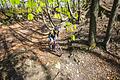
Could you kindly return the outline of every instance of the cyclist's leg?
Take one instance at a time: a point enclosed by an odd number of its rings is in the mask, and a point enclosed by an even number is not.
[[[50,41],[49,47],[51,51],[52,48],[52,43]]]
[[[59,30],[57,33],[57,37],[59,37]]]
[[[55,35],[54,40],[54,49],[56,49],[56,47],[57,41],[56,43],[57,39],[57,35]]]
[[[55,50],[55,39],[52,38],[52,50]]]
[[[55,41],[54,39],[52,46],[53,51],[55,51],[56,45],[55,46]]]
[[[49,39],[49,48],[52,49],[53,47],[52,48],[53,42],[53,40],[51,36]]]

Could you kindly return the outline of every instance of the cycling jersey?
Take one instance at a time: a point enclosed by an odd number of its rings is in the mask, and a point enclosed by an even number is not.
[[[53,42],[55,37],[54,34],[50,33],[49,32],[48,39],[49,37],[49,41]]]

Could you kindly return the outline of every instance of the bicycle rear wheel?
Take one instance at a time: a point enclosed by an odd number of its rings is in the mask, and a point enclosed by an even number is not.
[[[55,48],[55,52],[58,56],[62,56],[63,52],[60,45],[58,44],[56,44]]]

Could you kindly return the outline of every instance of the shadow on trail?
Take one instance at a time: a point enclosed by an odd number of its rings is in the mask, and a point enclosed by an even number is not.
[[[118,62],[114,59],[113,58],[109,58],[109,56],[110,56],[114,57],[116,57],[110,54],[111,53],[106,52],[103,54],[109,55],[107,56],[105,56],[98,52],[94,51],[90,51],[85,48],[74,47],[77,49],[79,49],[79,51],[83,51],[91,54],[92,55],[93,55],[100,58],[101,59],[107,62],[107,64],[108,62],[111,67],[115,67],[116,72],[119,74],[120,74],[120,62]],[[120,59],[118,58],[117,58],[118,60]],[[119,75],[119,77],[120,77],[120,76]]]
[[[0,80],[4,79],[2,80],[24,80],[23,76],[21,75],[23,74],[17,73],[19,72],[15,69],[15,65],[12,63],[14,62],[12,62],[8,59],[6,59],[1,62],[3,63],[0,62],[1,65],[0,66],[3,67],[1,71],[0,69],[1,77],[2,79]]]
[[[116,60],[112,59],[109,58],[104,56],[99,53],[93,51],[89,52],[94,55],[107,62],[108,64],[109,62],[109,65],[113,67],[114,65],[116,68],[116,72],[120,74],[120,62],[119,64]]]
[[[26,53],[26,50],[25,52],[15,53],[17,54],[12,54],[9,50],[8,44],[7,44],[6,40],[5,40],[1,42],[3,42],[4,53],[7,54],[3,60],[1,61],[0,62],[0,80],[24,80],[24,77],[23,77],[25,73],[24,71],[22,72],[17,71],[17,69],[15,67],[19,60],[15,59],[13,59],[19,55],[22,55],[22,53]],[[38,62],[40,62],[40,64],[42,67],[45,74],[47,74],[46,79],[47,80],[52,80],[51,77],[50,72],[46,66],[44,66],[46,65],[42,63],[42,60],[41,62],[39,58],[38,57]],[[36,53],[34,54],[38,54],[40,53]],[[37,58],[37,55],[36,56]]]
[[[118,67],[118,71],[116,72],[120,73],[120,65],[117,61],[113,59],[109,59],[109,56],[104,56],[97,52],[91,51],[86,50],[88,49],[88,41],[87,40],[88,34],[85,34],[81,33],[81,30],[77,33],[74,34],[78,37],[78,40],[71,42],[68,41],[68,38],[58,41],[61,42],[59,44],[62,48],[62,50],[65,50],[69,52],[67,53],[71,55],[73,51],[73,50],[77,50],[84,51],[88,53],[90,53],[96,56],[97,57],[98,57],[103,60],[104,60],[110,64],[112,67],[112,65],[116,66],[117,69]],[[21,36],[19,39],[22,37],[22,38],[21,42],[26,42],[24,41],[29,42],[33,43],[32,44],[32,46],[36,47],[34,48],[39,48],[40,50],[44,52],[44,51],[51,52],[49,53],[54,54],[49,50],[48,43],[49,42],[43,41],[41,38],[40,41],[37,43],[32,42],[30,41],[32,40],[28,39],[22,35],[17,34],[20,36]],[[106,54],[116,58],[117,58],[119,61],[120,57],[117,56],[110,53],[104,53]],[[32,30],[32,29],[30,30],[34,33],[38,33],[37,34],[41,35],[38,30],[36,31],[37,30]],[[102,40],[103,38],[103,36],[97,36],[99,41],[99,39]],[[83,48],[79,45],[83,45],[87,46],[87,48],[83,47]],[[47,70],[47,69],[43,64],[44,69]],[[15,34],[17,33],[13,31],[13,34]],[[73,55],[75,54],[74,52]]]
[[[111,67],[115,67],[116,71],[116,72],[120,74],[120,62],[118,62],[120,58],[120,57],[116,55],[109,52],[105,52],[104,50],[104,54],[107,54],[105,56],[98,52],[91,50],[93,51],[89,51],[88,49],[89,45],[88,47],[88,41],[83,39],[79,39],[81,40],[72,41],[70,44],[69,42],[65,43],[60,43],[61,47],[62,46],[68,45],[68,48],[65,49],[69,52],[70,55],[73,54],[73,55],[77,53],[72,53],[72,51],[75,50],[83,51],[87,53],[89,53],[96,56],[97,57],[98,57],[103,60],[107,62],[107,64],[108,62]],[[102,47],[101,44],[100,45],[98,41],[97,47],[101,48]],[[78,45],[85,45],[84,46],[86,47],[82,47]],[[112,58],[108,57],[110,56],[114,57]],[[63,39],[66,40],[68,39]],[[77,44],[77,45],[73,45],[76,44]],[[102,37],[101,38],[102,40]]]
[[[11,62],[12,57],[11,59],[12,54],[10,54],[10,53],[7,41],[6,40],[6,36],[5,38],[4,33],[3,35],[4,37],[2,42],[3,44],[4,51],[2,52],[4,55],[4,57],[2,61],[0,61],[0,80],[17,80],[15,79],[20,80],[24,80],[22,75],[19,73],[18,72],[17,70],[16,72],[15,66],[14,62],[15,63],[18,61]]]
[[[46,80],[52,80],[51,76],[51,72],[50,71],[45,65],[39,58],[37,55],[38,54],[40,54],[32,51],[31,52],[35,55],[30,59],[36,61],[36,59],[38,63],[39,62],[42,67],[42,68],[45,74],[46,72],[47,76],[46,77],[45,76]]]

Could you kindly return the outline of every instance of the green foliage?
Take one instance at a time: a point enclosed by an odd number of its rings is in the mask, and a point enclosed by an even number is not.
[[[35,1],[33,4],[32,2],[32,7],[35,8],[37,7],[37,3]]]
[[[3,1],[0,1],[2,4],[4,6],[6,2],[6,0],[1,0]]]
[[[32,9],[30,8],[28,8],[28,13],[31,13],[32,11]]]
[[[32,13],[29,13],[28,16],[28,20],[33,20],[34,16]]]
[[[58,9],[61,13],[65,15],[69,18],[71,18],[70,13],[68,10],[68,8],[64,7],[60,8],[62,9]]]
[[[71,41],[75,41],[76,40],[75,35],[71,35]]]
[[[19,4],[20,4],[20,0],[10,0],[10,2],[12,5]]]
[[[46,2],[40,1],[40,5],[41,7],[45,7],[46,6],[45,3]]]
[[[77,28],[77,25],[76,24],[73,26],[74,30],[78,29]]]
[[[40,6],[36,9],[36,13],[42,12],[42,8]]]
[[[28,0],[27,4],[27,8],[35,9],[37,6],[37,2],[36,2],[33,0]]]
[[[61,18],[60,14],[54,14],[54,18],[61,19]]]
[[[67,26],[66,28],[66,32],[69,32],[69,30]]]
[[[72,26],[71,28],[70,26],[70,32],[73,32],[74,31]]]
[[[75,7],[71,4],[74,4],[72,2],[72,0],[58,0],[58,3],[57,0],[35,0],[37,1],[33,0],[29,0],[25,3],[23,2],[19,2],[22,0],[10,0],[8,1],[12,4],[12,11],[13,10],[15,10],[12,12],[17,11],[15,12],[20,13],[24,12],[22,13],[26,12],[30,13],[34,12],[32,13],[36,12],[37,14],[42,12],[44,8],[45,11],[47,9],[45,9],[47,4],[49,11],[54,10],[50,8],[54,7],[52,8],[54,8],[58,6],[59,7],[55,9],[57,10],[55,11],[60,12],[60,14],[56,13],[53,15],[53,18],[61,19],[61,15],[66,17],[67,18],[71,18],[70,12],[69,11],[67,7],[67,3],[69,3],[70,4],[70,8]],[[25,6],[26,7],[22,7],[16,10],[13,9],[14,8],[13,6],[17,5],[20,4],[21,4]],[[78,16],[78,15],[77,11],[75,11],[73,17],[74,15],[76,19]],[[5,4],[7,0],[1,0],[1,3],[4,5]],[[73,24],[67,23],[66,22],[66,26],[70,26]],[[27,11],[21,10],[20,9],[23,8],[27,8],[27,10],[25,9]],[[28,14],[28,16],[32,16],[34,15],[32,14]],[[78,6],[77,2],[74,2],[77,4],[75,6]],[[28,17],[29,19],[30,21],[31,19],[32,18]],[[76,8],[75,10],[77,10],[77,7]],[[72,32],[72,27],[71,30]],[[73,29],[75,29],[74,27]]]
[[[66,22],[66,26],[72,26],[72,23],[68,22]]]
[[[30,0],[27,2],[27,7],[32,7],[32,4]]]
[[[66,28],[66,32],[73,32],[74,31],[72,25],[72,23],[68,22],[65,23],[66,25],[65,24]]]
[[[48,0],[48,3],[53,4],[54,1],[52,0]]]
[[[21,8],[20,9],[16,9],[13,11],[17,14],[19,14],[27,12],[25,9]]]
[[[27,5],[28,8],[32,8],[32,1],[34,0],[28,0]]]
[[[70,0],[61,0],[61,2],[70,2]]]
[[[58,12],[62,12],[61,9],[62,8],[56,8],[57,13]]]
[[[70,13],[68,10],[67,13],[68,18],[71,18]]]
[[[65,13],[69,10],[65,7],[62,7],[61,11],[64,13]]]
[[[6,15],[11,16],[13,16],[13,14],[9,12],[7,12]]]
[[[15,0],[15,4],[20,4],[20,0]]]
[[[14,0],[10,0],[10,2],[13,6],[15,4]]]
[[[73,13],[75,14],[75,18],[78,18],[78,13],[76,12],[77,13]]]
[[[65,1],[70,2],[72,0],[67,0]]]
[[[65,24],[66,28],[66,32],[73,32],[77,29],[77,25],[75,24],[73,25],[72,23],[68,22],[65,23],[66,25]]]

